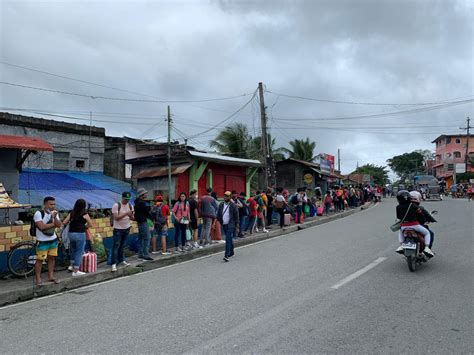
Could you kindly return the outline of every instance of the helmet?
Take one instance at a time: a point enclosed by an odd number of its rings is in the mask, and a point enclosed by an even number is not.
[[[411,198],[410,193],[406,190],[400,190],[397,195],[397,199],[400,204],[405,204],[410,202]]]
[[[408,194],[410,194],[410,200],[413,202],[417,203],[421,203],[422,197],[421,193],[417,191],[412,191]]]

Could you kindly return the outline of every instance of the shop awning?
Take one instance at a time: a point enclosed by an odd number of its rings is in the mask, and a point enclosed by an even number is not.
[[[146,169],[140,172],[131,178],[135,179],[152,178],[166,176],[168,175],[168,167],[166,166],[163,166],[159,167],[155,167]],[[177,175],[183,173],[193,165],[189,163],[190,164],[185,164],[174,166],[171,167],[171,175]]]
[[[15,149],[27,150],[34,151],[53,151],[53,146],[41,139],[32,137],[22,136],[0,135],[0,148]]]

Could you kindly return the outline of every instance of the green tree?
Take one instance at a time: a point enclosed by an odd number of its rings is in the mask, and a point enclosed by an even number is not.
[[[289,142],[291,149],[284,148],[284,151],[288,154],[290,158],[311,162],[315,159],[314,151],[316,147],[316,142],[312,141],[311,142],[308,136],[305,140],[301,139],[296,139]]]
[[[409,175],[419,173],[425,171],[426,164],[426,160],[432,156],[432,153],[429,151],[418,150],[410,153],[405,153],[401,155],[394,156],[393,158],[387,160],[388,166],[403,180]]]
[[[249,158],[254,159],[261,159],[262,154],[261,143],[261,135],[256,137],[252,138],[250,142],[248,152],[249,150]],[[270,142],[270,147],[273,157],[274,161],[280,161],[286,159],[285,153],[286,153],[285,148],[275,148],[276,144],[276,139],[272,138],[270,134],[268,134],[268,142]]]
[[[238,158],[249,158],[249,148],[252,138],[249,133],[246,125],[241,123],[235,123],[226,127],[219,132],[215,139],[210,141],[210,146],[217,149],[220,153],[231,155]]]
[[[372,164],[367,164],[357,168],[353,173],[367,174],[372,176],[372,177],[377,185],[384,185],[388,183],[389,181],[388,174],[388,170],[386,170],[386,166],[379,166]]]

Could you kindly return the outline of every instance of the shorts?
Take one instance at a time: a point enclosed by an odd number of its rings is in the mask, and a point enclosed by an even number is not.
[[[42,260],[42,261],[46,260],[48,256],[57,257],[58,255],[58,241],[56,238],[55,240],[49,241],[39,241],[37,245],[36,252],[37,259]]]
[[[192,230],[197,230],[198,228],[198,221],[195,219],[191,219],[190,224],[191,231]]]
[[[157,237],[167,237],[168,235],[168,229],[166,225],[160,226],[162,225],[156,225],[155,223],[155,227],[154,230],[156,234]]]

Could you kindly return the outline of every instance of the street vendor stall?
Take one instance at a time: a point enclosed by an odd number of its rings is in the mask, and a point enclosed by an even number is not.
[[[0,181],[0,223],[5,224],[11,224],[10,219],[10,209],[27,208],[31,207],[31,205],[26,205],[18,203],[11,199],[9,195],[5,189],[2,183]]]

